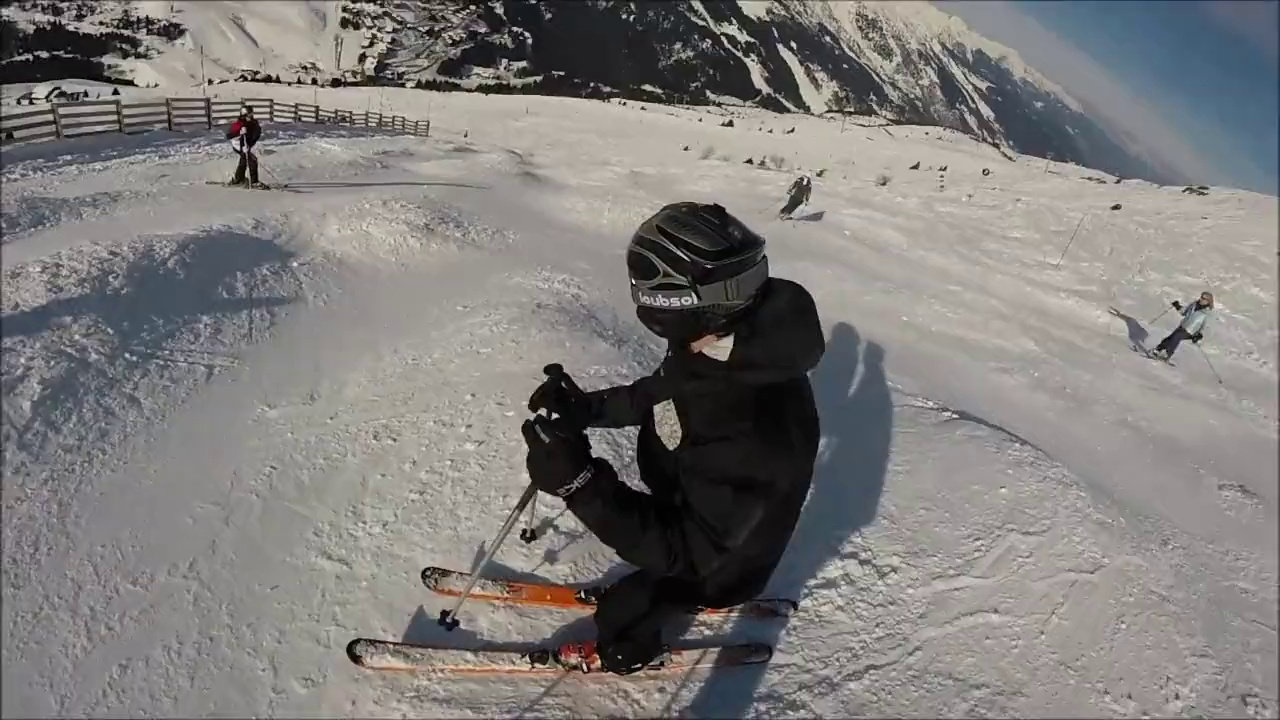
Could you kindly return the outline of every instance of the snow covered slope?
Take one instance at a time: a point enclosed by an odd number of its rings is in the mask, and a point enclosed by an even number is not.
[[[290,181],[288,191],[252,192],[205,185],[232,170],[218,134],[105,136],[3,149],[3,354],[3,686],[4,716],[130,715],[510,717],[961,715],[1046,716],[1276,716],[1277,408],[1276,209],[1274,199],[1216,187],[1203,197],[1023,159],[1013,162],[961,134],[920,127],[863,127],[742,109],[726,129],[719,114],[644,104],[385,89],[389,110],[433,120],[432,139],[338,128],[267,127],[263,179]],[[416,573],[427,564],[465,568],[479,556],[526,483],[518,425],[543,363],[560,360],[590,389],[624,381],[652,368],[661,350],[633,317],[620,253],[633,226],[666,201],[716,199],[768,236],[773,270],[812,289],[828,336],[828,351],[813,376],[824,432],[813,492],[771,591],[800,597],[803,611],[783,627],[750,621],[694,628],[695,635],[777,641],[779,653],[767,668],[657,679],[425,680],[359,671],[343,655],[354,635],[465,643],[573,637],[583,622],[569,614],[471,605],[448,637],[433,622],[444,603],[421,590]],[[576,582],[618,574],[618,561],[552,501],[541,502],[546,539],[498,552],[501,572]],[[1201,349],[1184,345],[1171,368],[1130,351],[1131,338],[1153,344],[1174,325],[1167,304],[1209,287],[1219,301]],[[825,169],[799,221],[773,220],[795,168]],[[594,436],[596,451],[629,468],[631,435],[615,430]],[[363,108],[378,90],[319,90],[323,107]],[[283,100],[310,100],[312,89],[271,88]],[[259,96],[263,85],[235,85],[229,91]]]
[[[491,0],[485,2],[372,0],[258,0],[251,2],[144,0],[113,2],[18,0],[2,10],[18,56],[1,59],[11,79],[86,76],[86,66],[140,82],[178,87],[260,73],[287,80],[324,81],[342,75],[402,84],[594,97],[609,93],[670,103],[723,102],[814,113],[843,108],[912,123],[942,125],[1017,151],[1163,182],[1190,182],[1157,170],[1094,123],[1065,91],[1026,65],[1013,50],[989,40],[928,2],[793,0],[614,2]]]

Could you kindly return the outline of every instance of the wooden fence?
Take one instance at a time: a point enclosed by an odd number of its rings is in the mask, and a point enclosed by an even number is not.
[[[285,103],[269,98],[248,98],[235,101],[207,98],[168,98],[157,101],[125,103],[118,100],[99,100],[50,104],[30,109],[14,110],[6,107],[0,115],[0,137],[4,144],[78,137],[103,133],[135,133],[158,129],[179,130],[202,126],[207,129],[231,123],[237,116],[239,108],[246,104],[253,108],[257,117],[268,122],[310,123],[387,129],[420,136],[429,136],[431,122],[410,120],[400,115],[325,109],[313,104]]]

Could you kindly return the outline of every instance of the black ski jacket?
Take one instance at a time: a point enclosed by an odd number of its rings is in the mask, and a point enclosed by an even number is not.
[[[248,118],[238,118],[230,127],[227,133],[227,139],[233,139],[240,136],[243,129],[244,135],[244,149],[252,149],[257,143],[261,136],[261,127],[259,123],[256,119]]]
[[[809,200],[811,192],[811,185],[806,185],[799,178],[793,182],[788,191],[789,200],[794,201],[798,198],[797,206],[803,204]]]
[[[675,579],[688,596],[683,601],[715,608],[735,604],[761,593],[775,569],[792,534],[809,489],[819,440],[819,420],[807,372],[817,364],[826,347],[814,300],[801,285],[777,278],[768,280],[760,306],[734,329],[733,351],[725,362],[683,349],[670,351],[657,372],[632,384],[589,393],[595,427],[640,426],[637,457],[640,478],[650,491],[649,495],[626,486],[606,461],[597,458],[594,479],[568,498],[568,509],[624,560],[660,576]],[[678,417],[679,431],[658,433],[654,415],[670,416]]]

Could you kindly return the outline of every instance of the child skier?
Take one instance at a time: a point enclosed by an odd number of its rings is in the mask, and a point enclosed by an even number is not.
[[[1214,306],[1214,299],[1212,293],[1204,291],[1197,300],[1185,307],[1176,300],[1171,303],[1173,308],[1181,311],[1183,319],[1173,331],[1159,343],[1152,353],[1153,357],[1169,361],[1181,341],[1188,339],[1197,344],[1203,339],[1203,329],[1208,317]],[[1164,355],[1159,354],[1163,351]]]
[[[231,185],[245,184],[246,169],[248,170],[250,187],[259,188],[266,187],[259,183],[257,158],[251,151],[261,137],[261,126],[254,117],[252,107],[246,104],[242,107],[237,119],[231,125],[226,136],[239,156],[239,160]]]
[[[636,230],[626,253],[636,317],[652,332],[668,342],[667,355],[655,373],[631,384],[585,393],[562,379],[550,378],[530,396],[530,411],[548,410],[557,417],[538,415],[523,424],[530,481],[541,490],[564,500],[569,510],[603,542],[638,569],[599,594],[595,614],[596,642],[570,644],[559,650],[560,660],[596,661],[607,671],[625,675],[640,670],[665,651],[664,633],[677,618],[699,607],[724,608],[752,599],[764,589],[791,538],[810,486],[819,440],[819,421],[808,373],[820,360],[826,346],[813,298],[800,284],[769,276],[763,240],[720,206],[685,202],[665,206]],[[583,428],[640,426],[636,456],[640,479],[650,492],[639,492],[620,481],[610,463],[593,455]]]

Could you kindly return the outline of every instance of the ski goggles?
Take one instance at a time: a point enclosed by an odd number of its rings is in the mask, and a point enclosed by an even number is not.
[[[642,248],[633,248],[629,251],[642,254],[659,269],[658,277],[648,280],[631,279],[631,294],[635,305],[663,309],[692,309],[725,304],[738,304],[746,301],[762,286],[769,276],[767,257],[763,257],[755,264],[738,275],[724,280],[702,285],[691,284],[687,279],[678,275],[657,257]],[[683,286],[669,289],[655,289],[659,286]]]

